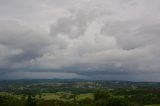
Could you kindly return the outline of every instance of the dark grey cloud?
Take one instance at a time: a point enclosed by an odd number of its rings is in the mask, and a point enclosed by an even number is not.
[[[104,79],[141,80],[154,80],[158,81],[160,80],[157,76],[160,71],[159,63],[160,49],[159,45],[160,39],[160,15],[158,14],[160,9],[159,4],[160,4],[159,0],[150,1],[148,0],[133,0],[135,1],[127,0],[100,0],[57,0],[15,0],[14,1],[8,0],[0,0],[0,75],[2,79],[15,78],[78,78],[97,79],[100,77]],[[146,76],[153,76],[148,78],[140,78]]]
[[[20,63],[18,64],[20,64],[27,61],[31,61],[31,60],[36,58],[42,56],[44,52],[43,53],[44,46],[45,48],[48,44],[49,45],[48,39],[39,32],[35,32],[35,31],[22,25],[21,26],[19,22],[12,20],[13,21],[7,20],[1,20],[0,23],[0,45],[1,49],[0,51],[2,60],[0,65],[3,65],[0,67],[7,68],[18,67],[13,65]]]

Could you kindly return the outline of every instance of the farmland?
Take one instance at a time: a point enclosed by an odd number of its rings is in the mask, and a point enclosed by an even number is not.
[[[62,106],[67,104],[70,106],[81,106],[85,105],[98,106],[105,104],[108,106],[113,106],[108,104],[109,103],[115,103],[111,101],[119,101],[118,103],[124,102],[123,103],[123,104],[127,104],[127,106],[160,106],[158,105],[152,105],[155,104],[160,104],[160,83],[152,82],[140,82],[118,81],[101,81],[79,80],[59,80],[56,79],[52,80],[14,80],[0,81],[0,105],[2,106],[6,106],[3,104],[8,103],[7,99],[12,105],[10,106],[15,106],[18,104],[20,106],[46,106],[43,104],[59,104],[58,106]],[[56,106],[57,105],[50,105],[52,106]]]

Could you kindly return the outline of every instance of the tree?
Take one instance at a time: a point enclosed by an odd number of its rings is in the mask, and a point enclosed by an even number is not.
[[[36,106],[36,99],[34,97],[33,99],[31,95],[29,95],[28,98],[28,102],[27,106]]]
[[[107,91],[101,90],[99,90],[94,93],[94,97],[95,105],[98,106],[106,106],[108,100],[111,96],[111,94]]]
[[[95,105],[98,106],[129,106],[129,104],[125,98],[118,96],[114,96],[110,93],[107,91],[102,91],[104,90],[95,92],[94,97]]]
[[[129,106],[129,104],[125,98],[117,96],[114,96],[110,98],[109,99],[107,103],[107,106]]]

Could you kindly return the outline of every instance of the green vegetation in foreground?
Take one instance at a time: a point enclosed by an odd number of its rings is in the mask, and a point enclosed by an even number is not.
[[[8,94],[4,94],[0,95],[0,106],[133,106],[135,105],[131,105],[125,98],[119,96],[115,96],[110,93],[107,91],[102,91],[100,90],[96,92],[92,95],[93,94],[81,94],[78,98],[78,95],[77,94],[67,93],[63,93],[57,94],[61,96],[58,98],[63,98],[61,99],[53,99],[49,97],[59,97],[54,95],[56,94],[48,94],[44,95],[45,99],[43,99],[42,95],[37,96],[33,96],[29,95],[28,96],[19,98],[19,97],[12,95]],[[92,96],[93,98],[91,99]],[[88,98],[89,96],[90,98]],[[66,100],[63,100],[64,99]]]
[[[69,93],[59,92],[61,93],[43,93],[40,95],[36,95],[36,98],[40,98],[46,100],[57,99],[61,100],[65,100],[65,97],[62,96],[66,95],[64,96],[69,96],[73,94]],[[84,93],[86,94],[82,94],[76,95],[76,99],[79,100],[88,98],[93,100],[94,96],[93,97],[93,93]],[[6,95],[13,96],[20,99],[21,98],[25,96],[21,95],[16,95],[5,92],[0,92],[0,95]]]
[[[147,106],[160,106],[160,104],[154,104],[152,105],[144,105]]]
[[[54,106],[87,106],[112,106],[111,104],[113,104],[117,102],[125,101],[130,104],[128,105],[130,106],[160,106],[160,83],[158,82],[141,82],[119,81],[106,81],[104,80],[98,81],[76,80],[9,80],[5,81],[0,81],[0,106]],[[97,90],[108,91],[108,93],[101,93],[99,97],[97,97],[101,99],[94,99],[99,95],[95,96]],[[109,92],[111,95],[109,98],[105,99]],[[118,105],[112,105],[115,106],[120,106]],[[60,105],[55,105],[58,104]],[[106,104],[108,105],[103,105]]]

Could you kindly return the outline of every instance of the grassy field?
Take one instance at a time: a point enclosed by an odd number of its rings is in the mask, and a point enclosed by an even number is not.
[[[57,99],[60,100],[64,101],[73,100],[73,96],[75,96],[76,100],[80,100],[88,98],[93,99],[94,98],[93,93],[89,93],[76,95],[69,93],[61,92],[57,92],[59,93],[42,93],[41,95],[37,95],[36,98],[41,98],[45,100]],[[13,93],[1,92],[0,91],[0,95],[7,95],[16,97],[20,99],[21,98],[25,96],[21,95],[14,95]],[[153,104],[151,105],[143,105],[146,106],[160,106],[160,104]],[[27,96],[24,97],[27,98]]]
[[[41,97],[42,98],[46,100],[55,99],[67,100],[61,96],[63,95],[68,96],[69,95],[73,95],[69,93],[65,93],[61,92],[62,93],[43,93],[42,92]],[[87,98],[93,99],[93,94],[91,93],[88,93],[84,94],[76,95],[77,100],[79,100]],[[9,95],[14,96],[18,98],[21,98],[23,96],[21,95],[16,95],[4,92],[0,92],[0,95]],[[36,98],[39,98],[40,96],[40,95],[37,95]]]
[[[56,93],[43,93],[42,96],[42,98],[46,100],[53,99],[60,99],[60,95],[59,95]]]
[[[79,100],[82,99],[88,98],[93,99],[93,94],[92,93],[88,93],[86,94],[80,94],[78,97]]]
[[[61,98],[63,94],[64,96],[64,94],[67,95],[71,95],[68,93],[43,93],[41,96],[42,98],[46,100],[53,99],[61,99],[61,100],[64,98]],[[88,94],[83,94],[77,95],[77,100],[88,98],[93,99],[93,94],[91,93],[86,93]],[[38,97],[38,96],[37,95],[37,97]]]

